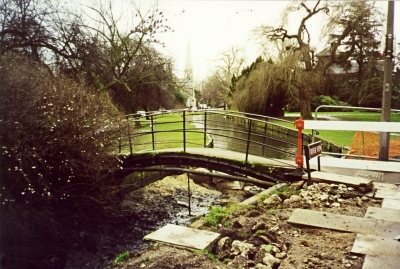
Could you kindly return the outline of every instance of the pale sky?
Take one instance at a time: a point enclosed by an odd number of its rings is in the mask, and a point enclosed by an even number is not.
[[[291,1],[264,0],[254,1],[248,1],[238,0],[234,1],[220,0],[158,0],[158,8],[164,12],[164,18],[167,19],[166,24],[175,31],[159,34],[158,39],[165,43],[166,49],[156,47],[160,52],[174,59],[175,65],[175,73],[179,78],[183,77],[188,42],[190,42],[192,62],[195,82],[200,82],[208,77],[215,66],[213,60],[217,58],[219,52],[226,50],[233,46],[240,47],[246,51],[246,66],[250,64],[263,52],[250,33],[257,27],[263,25],[280,26],[282,12]],[[326,42],[319,39],[321,28],[327,16],[320,15],[311,20],[308,26],[312,36],[311,45],[319,51],[325,48]],[[134,13],[130,9],[129,0],[112,0],[112,7],[114,14],[121,15],[121,18],[131,18]],[[400,1],[395,1],[395,36],[400,37]],[[301,17],[291,17],[289,23],[289,34],[294,33],[298,27]],[[98,0],[89,1],[85,0],[72,0],[72,5],[87,6],[98,5]],[[133,0],[146,11],[145,6],[155,2],[148,0]],[[377,1],[377,5],[386,13],[388,1]],[[316,2],[310,1],[309,6]],[[125,27],[131,27],[128,22]],[[386,29],[386,21],[383,28]],[[396,43],[400,42],[398,37]]]
[[[200,1],[188,0],[184,1],[172,0],[159,0],[159,8],[165,11],[165,16],[168,20],[168,25],[175,31],[160,35],[160,39],[165,43],[168,51],[164,52],[175,59],[176,74],[183,78],[187,45],[189,39],[195,81],[199,82],[210,74],[214,65],[213,61],[221,50],[225,50],[233,46],[243,47],[246,51],[247,64],[251,63],[261,54],[261,50],[249,33],[257,27],[264,24],[279,25],[282,12],[291,1],[226,1],[220,0]],[[321,31],[321,26],[324,22],[320,18],[316,18],[309,27],[315,27],[312,31],[312,46],[322,50],[326,45],[320,41],[318,37]],[[400,31],[400,2],[395,2],[395,33]],[[377,5],[387,11],[387,1],[378,1]],[[295,27],[299,23],[293,22]],[[386,21],[383,26],[386,30]],[[396,42],[400,41],[398,37]]]

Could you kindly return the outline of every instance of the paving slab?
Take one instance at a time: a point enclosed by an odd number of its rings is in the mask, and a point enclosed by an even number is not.
[[[397,210],[388,208],[368,207],[366,212],[365,217],[370,218],[387,220],[388,221],[400,222],[400,210]]]
[[[400,257],[392,257],[378,256],[366,255],[364,259],[364,261],[362,269],[375,269],[379,268],[380,269],[398,269],[400,264]]]
[[[392,183],[386,183],[378,182],[374,181],[374,189],[371,191],[365,194],[364,195],[368,197],[380,198],[381,199],[387,198],[392,199],[397,199],[400,195],[400,190],[398,186]]]
[[[383,198],[395,199],[399,200],[400,198],[400,194],[397,190],[385,189],[377,189],[374,197],[376,198],[385,199]]]
[[[199,250],[208,248],[221,234],[208,231],[185,227],[171,224],[167,224],[158,230],[145,236],[143,239],[146,240],[150,240],[174,245],[178,247],[195,250]]]
[[[340,170],[347,169],[368,170],[393,173],[400,173],[400,162],[393,162],[371,161],[367,160],[345,159],[329,157],[320,157],[320,163],[324,171],[332,167],[339,168],[339,174]],[[317,157],[310,160],[310,164],[315,168],[318,162]],[[305,159],[304,162],[305,164]]]
[[[399,189],[400,188],[396,185],[392,183],[375,182],[374,181],[374,186],[376,189],[389,190],[398,191]]]
[[[335,230],[350,232],[358,232],[366,234],[373,234],[380,231],[375,231],[376,223],[376,219],[370,219],[359,217],[349,216],[337,214],[326,212],[309,210],[305,209],[296,209],[289,218],[288,223],[306,225],[325,228]]]
[[[334,230],[374,235],[393,238],[400,234],[400,222],[390,221],[382,219],[369,218],[349,216],[326,212],[303,209],[296,209],[290,217],[288,221],[289,223],[312,226]]]
[[[357,235],[351,251],[353,253],[363,254],[375,256],[386,257],[393,257],[400,258],[400,242],[391,238],[372,235],[358,234]]]
[[[373,186],[373,180],[359,177],[357,177],[342,175],[330,173],[317,171],[315,171],[311,173],[311,177],[314,183],[315,182],[333,183],[336,184],[344,184],[348,186],[359,187]],[[306,173],[302,178],[306,180],[307,180],[308,176]]]
[[[400,200],[398,199],[390,199],[387,198],[383,199],[381,207],[383,208],[387,208],[391,209],[400,210]]]
[[[376,219],[377,223],[375,229],[376,229],[375,233],[371,233],[374,235],[378,235],[383,237],[387,237],[393,239],[397,236],[399,236],[400,234],[400,222],[386,220],[380,219]]]

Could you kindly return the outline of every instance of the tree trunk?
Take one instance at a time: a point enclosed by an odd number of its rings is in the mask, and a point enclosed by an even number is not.
[[[308,96],[303,95],[300,100],[301,104],[300,109],[301,115],[303,119],[313,119],[313,117],[311,111],[311,98]]]

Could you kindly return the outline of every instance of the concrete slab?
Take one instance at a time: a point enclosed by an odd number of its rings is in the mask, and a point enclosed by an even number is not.
[[[382,220],[377,220],[377,224],[375,228],[376,229],[375,233],[372,234],[377,235],[384,237],[387,237],[393,239],[397,236],[400,235],[400,222],[385,220],[380,219]]]
[[[317,171],[315,171],[311,173],[311,177],[314,182],[334,183],[335,184],[344,184],[349,186],[358,187],[372,186],[373,182],[371,179],[362,178],[358,177],[348,176]],[[302,178],[307,181],[308,176],[306,173]]]
[[[393,199],[397,199],[397,190],[385,189],[377,189],[375,193],[375,198],[383,199],[386,198]]]
[[[376,223],[376,219],[371,219],[359,217],[341,215],[327,212],[315,211],[304,209],[296,209],[289,218],[288,223],[306,225],[325,228],[335,230],[350,232],[358,232],[366,234],[372,234],[379,233],[379,231],[375,231]]]
[[[178,247],[195,250],[199,250],[208,248],[221,234],[208,231],[195,229],[176,225],[168,224],[156,231],[147,235],[142,239],[146,240],[150,240],[174,245]]]
[[[396,199],[390,199],[387,198],[383,199],[381,207],[383,208],[387,208],[391,209],[400,210],[400,200]]]
[[[400,222],[400,210],[398,210],[386,208],[368,207],[366,212],[365,217],[370,218],[388,220],[386,221],[391,221]]]
[[[392,183],[388,183],[378,182],[374,181],[374,189],[370,192],[363,194],[368,197],[380,198],[380,199],[393,197],[397,199],[398,195],[400,195],[396,193],[400,192],[399,187]]]
[[[398,191],[399,189],[400,188],[396,185],[392,183],[375,182],[374,181],[374,186],[376,189],[389,190]]]
[[[364,261],[362,269],[378,269],[376,268],[383,269],[398,269],[400,264],[400,257],[390,257],[378,256],[366,255],[364,259]]]
[[[357,234],[356,238],[351,251],[353,253],[363,254],[375,256],[386,257],[395,257],[400,258],[400,242],[396,240],[390,238],[377,236],[373,235]],[[378,268],[380,267],[375,267]]]
[[[305,225],[324,228],[341,231],[359,233],[393,238],[400,234],[400,222],[396,222],[382,219],[368,218],[349,216],[326,212],[303,209],[296,209],[290,217],[288,221],[289,223]]]
[[[366,160],[346,159],[327,157],[321,157],[320,160],[322,169],[325,170],[325,167],[339,167],[339,174],[341,169],[348,169],[367,170],[398,173],[400,172],[400,162],[392,162],[372,161]],[[314,167],[318,162],[317,158],[310,159],[310,164]],[[305,159],[304,162],[305,164]]]

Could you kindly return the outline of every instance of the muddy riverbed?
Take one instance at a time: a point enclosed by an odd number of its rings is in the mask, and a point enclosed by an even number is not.
[[[188,181],[187,175],[169,176],[140,189],[131,192],[125,195],[125,199],[121,204],[121,210],[131,216],[118,221],[108,222],[106,219],[103,225],[92,231],[83,231],[79,236],[86,239],[94,246],[87,248],[91,251],[74,251],[69,253],[66,268],[104,268],[108,266],[110,262],[114,260],[117,255],[125,251],[139,251],[149,245],[149,243],[141,239],[146,235],[169,223],[186,226],[197,216],[202,216],[207,213],[210,205],[231,202],[237,202],[244,199],[250,195],[240,190],[228,190],[224,188],[232,187],[232,184],[220,184],[222,189],[213,189],[219,186],[212,184],[197,184],[191,179],[189,179],[189,184],[191,196],[190,203],[191,214],[189,216]],[[236,184],[233,188],[239,189],[240,185]]]

